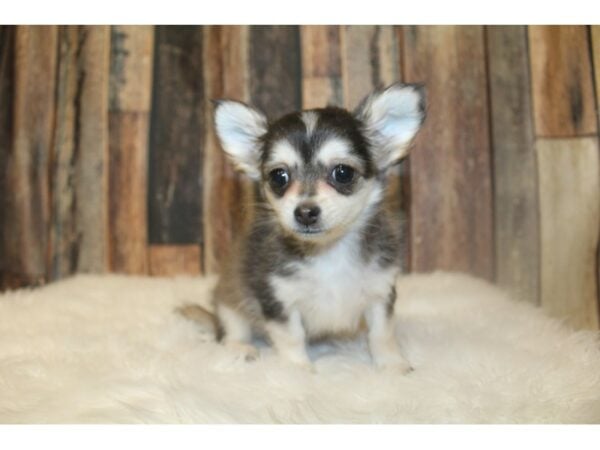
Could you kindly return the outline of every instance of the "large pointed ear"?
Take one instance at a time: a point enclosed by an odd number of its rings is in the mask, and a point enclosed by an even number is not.
[[[229,100],[217,100],[215,111],[215,124],[218,137],[224,150],[232,160],[236,166],[252,178],[258,179],[260,175],[260,138],[267,130],[267,119],[263,114],[251,107],[240,102]]]
[[[363,100],[355,112],[355,116],[364,123],[367,137],[371,143],[378,168],[383,170],[403,158],[408,152],[409,144],[419,129],[425,117],[425,94],[423,86],[419,85],[396,83],[383,90],[374,92]]]

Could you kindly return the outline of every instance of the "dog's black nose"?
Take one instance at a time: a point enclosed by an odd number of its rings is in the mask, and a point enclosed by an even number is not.
[[[307,226],[315,224],[318,220],[319,215],[321,210],[318,206],[314,205],[308,205],[304,204],[297,207],[294,212],[295,218],[297,222],[303,225]]]

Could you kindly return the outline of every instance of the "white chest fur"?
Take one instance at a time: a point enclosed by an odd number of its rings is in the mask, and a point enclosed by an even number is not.
[[[325,334],[355,331],[367,307],[373,302],[386,302],[398,271],[398,267],[380,268],[376,262],[364,262],[360,254],[360,244],[358,236],[349,235],[336,243],[329,251],[292,266],[296,270],[292,276],[273,276],[271,282],[276,298],[283,303],[286,312],[297,310],[300,314],[308,337],[315,337]]]

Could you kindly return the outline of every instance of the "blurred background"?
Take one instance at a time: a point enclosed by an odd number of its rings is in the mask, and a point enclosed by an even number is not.
[[[335,104],[352,108],[374,87],[397,81],[426,83],[428,95],[428,118],[408,157],[391,184],[390,201],[399,215],[407,218],[404,234],[409,245],[404,264],[409,271],[453,270],[467,272],[498,283],[522,301],[534,303],[578,328],[598,329],[598,243],[600,232],[600,173],[597,108],[600,101],[600,26],[0,26],[0,289],[38,285],[81,272],[162,275],[217,273],[233,237],[245,227],[254,186],[233,172],[220,151],[212,127],[210,98],[228,97],[252,103],[274,118],[292,110]]]

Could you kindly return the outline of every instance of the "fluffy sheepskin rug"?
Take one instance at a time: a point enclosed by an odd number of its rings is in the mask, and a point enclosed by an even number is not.
[[[572,331],[527,305],[510,301],[492,286],[460,274],[407,275],[398,283],[397,334],[404,353],[416,369],[407,376],[373,369],[363,336],[353,341],[328,342],[310,347],[316,370],[315,374],[284,362],[268,346],[262,346],[260,359],[249,364],[214,341],[197,325],[173,313],[176,306],[189,302],[206,303],[214,280],[198,278],[158,279],[118,276],[80,276],[38,289],[12,292],[0,295],[0,423],[88,422],[155,423],[429,423],[600,422],[600,347],[597,333]]]

